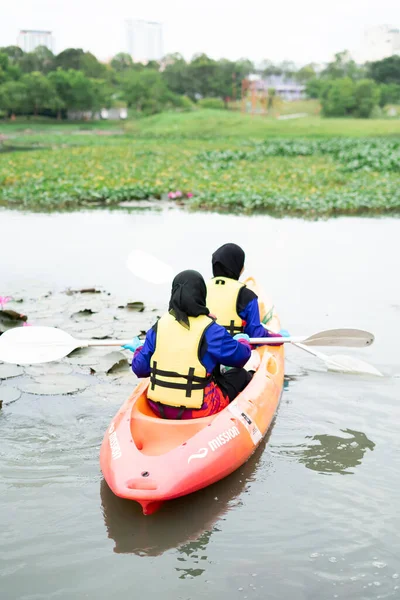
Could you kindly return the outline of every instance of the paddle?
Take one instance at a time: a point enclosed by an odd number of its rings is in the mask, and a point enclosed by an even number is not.
[[[172,283],[174,272],[172,267],[155,257],[140,249],[134,249],[129,255],[126,261],[126,265],[131,272],[138,277],[151,283],[158,284]]]
[[[323,361],[329,371],[359,374],[368,374],[378,376],[383,376],[383,374],[373,366],[364,361],[350,356],[342,355],[333,355],[329,356],[315,350],[313,350],[300,343],[293,343],[293,345],[309,353]]]
[[[135,275],[151,283],[166,283],[172,280],[174,272],[173,268],[166,263],[141,250],[133,250],[128,257],[126,264],[130,271]],[[298,342],[291,338],[285,338],[286,342],[290,341],[297,347],[310,353],[317,357],[326,363],[328,370],[334,370],[338,372],[353,373],[359,374],[363,373],[381,375],[381,373],[371,365],[363,361],[347,356],[342,356],[336,355],[331,357],[318,352],[312,351]],[[322,343],[317,344],[329,346],[338,344]],[[343,346],[347,346],[349,344],[339,344]],[[371,337],[373,342],[373,335],[369,334]],[[271,310],[273,314],[273,306]],[[265,341],[259,343],[266,343]]]
[[[37,326],[26,328],[12,328],[0,336],[0,360],[7,363],[18,364],[33,364],[44,363],[59,360],[79,348],[97,346],[120,346],[130,343],[132,340],[83,340],[74,338],[69,334],[57,328]],[[364,347],[373,343],[375,337],[370,333],[362,330],[346,329],[339,329],[319,332],[309,337],[301,336],[283,338],[279,337],[269,338],[250,338],[250,343],[258,345],[262,344],[300,342],[305,345],[330,346]]]

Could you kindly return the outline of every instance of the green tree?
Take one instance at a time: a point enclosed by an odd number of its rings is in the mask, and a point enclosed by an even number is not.
[[[62,101],[63,107],[67,108],[71,108],[73,94],[72,91],[72,82],[71,71],[66,71],[60,68],[48,74],[48,79],[56,90],[57,94]]]
[[[228,107],[228,98],[232,98],[233,94],[233,86],[236,82],[236,79],[241,80],[241,74],[235,72],[237,71],[235,62],[226,59],[222,59],[217,62],[213,87],[214,94],[223,100],[226,108]]]
[[[19,81],[8,81],[0,86],[0,108],[7,113],[14,115],[20,113],[25,113],[29,110],[27,94],[28,90],[25,84]]]
[[[323,91],[326,85],[326,81],[319,78],[315,77],[308,80],[305,85],[306,91],[308,98],[320,98]]]
[[[357,80],[362,79],[365,75],[366,71],[365,67],[357,65],[350,55],[348,51],[341,51],[343,52],[336,53],[334,61],[328,64],[321,74],[322,77],[328,79],[338,79],[349,78],[353,80]]]
[[[144,66],[145,69],[156,70],[156,71],[160,70],[160,64],[158,61],[154,60],[149,60]]]
[[[382,60],[373,62],[368,65],[368,75],[373,79],[379,83],[390,84],[400,84],[400,55],[393,55]]]
[[[84,52],[80,59],[80,70],[82,70],[87,77],[92,78],[101,79],[107,77],[107,69],[106,65],[102,64],[98,60],[93,54],[89,52]]]
[[[200,54],[195,56],[189,64],[188,73],[188,87],[187,94],[193,99],[197,99],[200,97],[212,97],[219,96],[217,77],[218,67],[217,62],[204,54]]]
[[[288,78],[293,78],[295,75],[297,71],[295,64],[291,61],[286,60],[281,62],[278,66],[278,68],[281,74]]]
[[[370,79],[364,79],[357,82],[355,86],[355,90],[356,110],[355,114],[359,117],[364,118],[369,118],[374,107],[378,106],[380,98],[380,90],[376,82]]]
[[[84,53],[83,49],[68,48],[57,55],[55,59],[55,64],[56,68],[59,67],[65,70],[73,69],[74,70],[80,70],[81,66],[81,60]]]
[[[309,64],[304,66],[296,72],[295,77],[297,81],[301,83],[306,84],[312,80],[316,79],[316,75],[315,66],[311,63]]]
[[[164,59],[164,69],[162,72],[162,76],[168,87],[171,91],[177,94],[189,94],[189,78],[188,65],[185,60],[179,53],[167,55]]]
[[[91,109],[97,111],[103,108],[109,108],[112,104],[112,99],[114,92],[112,87],[107,80],[99,79],[91,79],[92,93],[92,104]]]
[[[355,88],[355,83],[348,77],[345,78],[335,79],[328,81],[322,91],[321,96],[322,111],[324,116],[333,117],[350,116],[356,107]]]
[[[67,110],[78,111],[91,111],[99,108],[100,100],[100,90],[96,86],[95,80],[89,78],[81,71],[70,69],[67,72],[59,68],[56,72],[50,73],[48,77]],[[103,84],[99,82],[99,87]]]
[[[281,75],[282,71],[280,67],[274,64],[271,60],[267,59],[264,59],[261,63],[259,70],[261,75],[265,77],[268,77],[274,75]]]
[[[21,69],[24,73],[39,72],[46,74],[55,68],[55,57],[51,50],[50,50],[45,46],[38,46],[35,50],[29,53],[26,53],[20,58],[19,63]]]
[[[124,97],[129,107],[134,107],[137,111],[141,111],[147,114],[154,114],[174,106],[179,107],[182,103],[179,97],[169,90],[160,72],[146,69],[142,71],[133,71],[125,73],[122,77],[121,82]]]
[[[21,74],[19,67],[11,62],[7,54],[0,51],[0,84],[8,81],[15,80],[19,79]]]
[[[113,57],[111,61],[111,66],[117,73],[121,73],[125,71],[133,69],[134,65],[133,60],[130,54],[122,52],[120,52]]]
[[[231,61],[226,59],[222,59],[216,62],[216,69],[214,74],[213,89],[214,95],[220,97],[224,102],[227,109],[227,100],[235,95],[237,98],[238,94],[238,87],[240,90],[241,81],[253,71],[254,67],[251,62],[244,59],[237,61]],[[234,85],[236,89],[234,90]]]
[[[10,61],[10,63],[15,64],[19,64],[20,61],[24,54],[23,50],[18,46],[8,46],[4,47],[0,47],[0,53],[3,53],[7,55]]]
[[[392,84],[380,84],[380,106],[383,107],[389,104],[400,104],[400,84],[390,83]]]
[[[49,79],[40,72],[33,72],[23,76],[21,81],[27,87],[27,99],[30,111],[33,111],[34,115],[37,116],[39,112],[44,109],[50,109],[54,110],[54,107],[58,106],[57,94],[56,90]]]

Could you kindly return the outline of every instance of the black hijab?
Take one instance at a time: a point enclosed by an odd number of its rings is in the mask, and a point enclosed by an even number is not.
[[[212,256],[212,265],[214,277],[225,277],[238,280],[241,272],[244,266],[245,258],[245,254],[241,247],[233,243],[223,244],[218,250],[216,250]]]
[[[194,270],[187,270],[178,274],[173,280],[171,296],[169,306],[169,312],[185,328],[190,329],[188,316],[196,317],[200,315],[208,315],[209,311],[206,305],[207,287],[201,274]]]

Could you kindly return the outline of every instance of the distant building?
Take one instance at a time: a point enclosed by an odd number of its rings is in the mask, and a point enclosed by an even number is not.
[[[357,61],[361,63],[370,62],[384,59],[395,54],[400,54],[400,29],[387,25],[381,25],[369,29],[365,31],[360,47],[355,53]]]
[[[134,61],[139,62],[146,63],[152,60],[159,61],[163,56],[163,27],[161,23],[142,20],[127,20],[126,25],[128,52]]]
[[[18,45],[26,52],[31,52],[39,46],[44,46],[53,51],[54,44],[53,43],[53,36],[51,31],[35,30],[20,30],[18,38]]]
[[[268,92],[269,89],[275,89],[275,94],[280,97],[288,101],[301,99],[305,98],[305,85],[299,84],[296,80],[283,76],[285,75],[272,75],[265,78],[259,78],[256,76],[249,76],[249,81],[255,81],[256,91],[264,91]]]

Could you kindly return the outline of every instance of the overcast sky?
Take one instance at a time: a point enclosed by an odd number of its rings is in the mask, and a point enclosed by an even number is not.
[[[81,47],[92,52],[101,59],[106,59],[118,52],[127,50],[125,19],[133,18],[161,21],[164,25],[164,53],[179,52],[189,59],[194,53],[204,52],[216,58],[224,57],[231,58],[248,57],[256,61],[266,58],[276,61],[291,59],[300,64],[313,61],[322,62],[330,59],[334,52],[344,49],[354,50],[358,47],[363,31],[369,27],[382,24],[400,26],[400,0],[283,0],[279,1],[257,0],[146,0],[140,1],[130,0],[0,0],[0,46],[15,44],[20,29],[48,29],[53,31],[56,53],[68,47]]]

